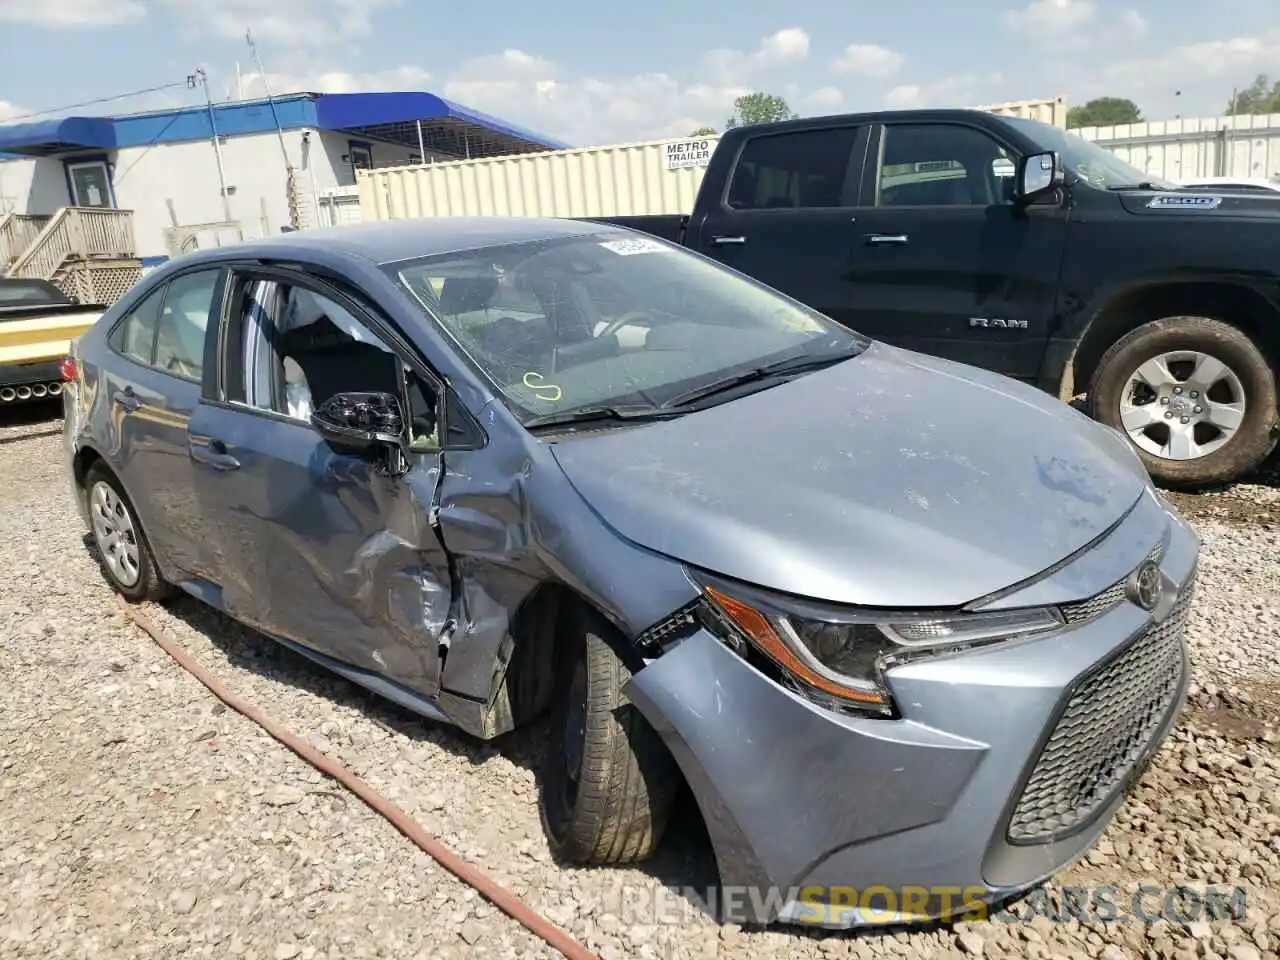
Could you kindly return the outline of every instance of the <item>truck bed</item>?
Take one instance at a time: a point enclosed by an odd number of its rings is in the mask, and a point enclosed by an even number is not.
[[[682,243],[684,230],[689,215],[683,214],[661,214],[600,218],[579,218],[589,222],[594,222],[623,227],[643,232],[674,243]]]

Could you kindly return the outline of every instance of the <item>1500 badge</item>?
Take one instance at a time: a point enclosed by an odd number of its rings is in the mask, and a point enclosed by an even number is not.
[[[1150,199],[1146,205],[1149,208],[1184,208],[1213,209],[1218,207],[1222,201],[1221,197],[1213,196],[1159,195]]]

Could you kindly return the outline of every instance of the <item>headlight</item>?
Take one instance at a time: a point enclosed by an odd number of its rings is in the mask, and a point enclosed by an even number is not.
[[[701,573],[692,573],[693,581],[699,586],[725,628],[770,660],[774,665],[820,699],[829,698],[844,706],[890,715],[894,708],[882,676],[888,667],[920,655],[935,654],[1044,633],[1061,628],[1065,622],[1055,608],[1029,608],[981,613],[947,613],[841,610],[802,600],[782,597],[723,581]]]

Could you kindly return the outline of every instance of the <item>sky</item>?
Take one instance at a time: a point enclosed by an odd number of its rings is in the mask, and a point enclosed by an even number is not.
[[[0,121],[158,86],[167,89],[76,110],[80,113],[119,113],[204,102],[183,80],[203,68],[215,100],[263,95],[263,81],[244,36],[251,28],[271,91],[427,90],[577,146],[682,136],[702,125],[721,128],[737,96],[757,89],[781,96],[802,116],[917,106],[977,106],[1061,96],[1076,105],[1101,94],[1131,98],[1149,119],[1219,115],[1235,86],[1247,86],[1259,72],[1280,78],[1280,3],[1275,0],[982,0],[886,2],[882,0],[773,0],[657,0],[615,5],[593,0],[489,0],[471,7],[425,0],[0,0]]]

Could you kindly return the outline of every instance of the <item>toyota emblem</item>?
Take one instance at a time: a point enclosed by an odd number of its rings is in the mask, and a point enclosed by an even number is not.
[[[1135,571],[1129,580],[1127,593],[1132,601],[1144,610],[1153,610],[1161,599],[1163,584],[1160,570],[1156,561],[1148,560]]]

